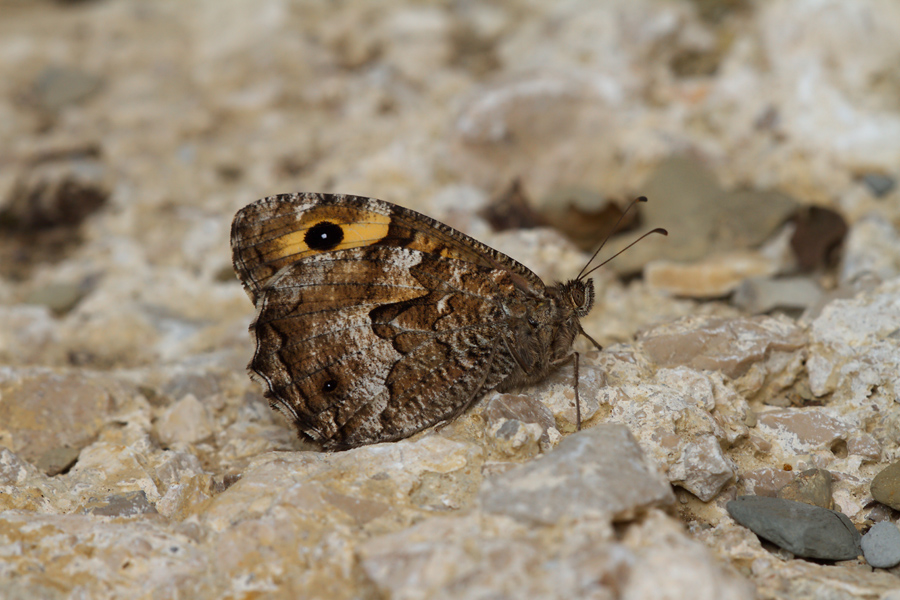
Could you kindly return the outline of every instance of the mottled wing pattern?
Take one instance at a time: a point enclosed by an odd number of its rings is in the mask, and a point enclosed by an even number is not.
[[[258,310],[252,327],[258,348],[248,368],[268,386],[267,397],[307,435],[333,449],[401,438],[458,414],[484,391],[495,387],[514,366],[503,338],[504,302],[515,303],[520,294],[542,284],[534,274],[508,257],[420,214],[369,198],[307,194],[271,197],[248,206],[236,215],[232,235],[235,268]],[[312,249],[304,240],[305,232],[326,220],[341,226],[342,242],[328,249]]]

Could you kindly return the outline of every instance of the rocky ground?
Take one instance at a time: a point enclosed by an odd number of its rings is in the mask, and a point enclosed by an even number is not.
[[[890,0],[798,1],[575,0],[568,2],[318,2],[201,0],[186,2],[0,0],[0,598],[709,598],[900,598],[897,515],[900,508],[900,354],[900,70],[900,5]],[[609,222],[610,204],[646,194],[634,231],[612,239],[605,257],[647,229],[665,226],[671,235],[649,238],[596,274],[599,302],[583,327],[606,347],[600,354],[583,345],[579,387],[586,427],[576,433],[572,367],[515,394],[490,394],[458,421],[399,442],[325,454],[299,440],[246,374],[253,308],[230,268],[229,227],[236,210],[259,197],[287,191],[342,192],[382,198],[428,213],[517,258],[548,280],[576,275]],[[534,223],[509,223],[527,212],[513,201],[531,204]]]

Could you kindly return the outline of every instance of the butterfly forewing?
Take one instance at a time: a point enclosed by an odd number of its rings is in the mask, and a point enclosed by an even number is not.
[[[540,279],[525,266],[482,243],[424,215],[375,199],[346,195],[308,194],[279,195],[261,199],[238,211],[232,226],[232,247],[235,270],[254,303],[262,287],[282,268],[306,257],[333,250],[375,246],[404,247],[513,273],[519,286],[541,291],[545,287]],[[342,238],[336,247],[319,250],[310,247],[306,239],[310,231],[324,223],[332,223],[340,227]]]

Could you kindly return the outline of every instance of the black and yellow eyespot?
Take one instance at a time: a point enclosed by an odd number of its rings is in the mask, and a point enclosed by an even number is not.
[[[309,249],[322,251],[334,249],[344,240],[344,232],[341,226],[335,223],[328,221],[322,221],[307,230],[305,235],[304,240]]]

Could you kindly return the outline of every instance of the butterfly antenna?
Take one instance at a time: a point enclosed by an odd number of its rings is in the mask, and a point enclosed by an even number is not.
[[[655,234],[660,234],[666,236],[669,234],[665,228],[657,228],[643,234],[637,239],[624,248],[583,275],[579,275],[579,279],[586,277],[598,269],[602,267],[648,236]]]
[[[607,242],[618,230],[624,218],[635,205],[640,202],[647,202],[647,198],[644,196],[640,196],[631,202],[622,213],[613,228],[603,241],[599,247],[587,262],[579,274],[576,278],[578,280],[582,279],[584,272],[589,266],[603,248]]]

